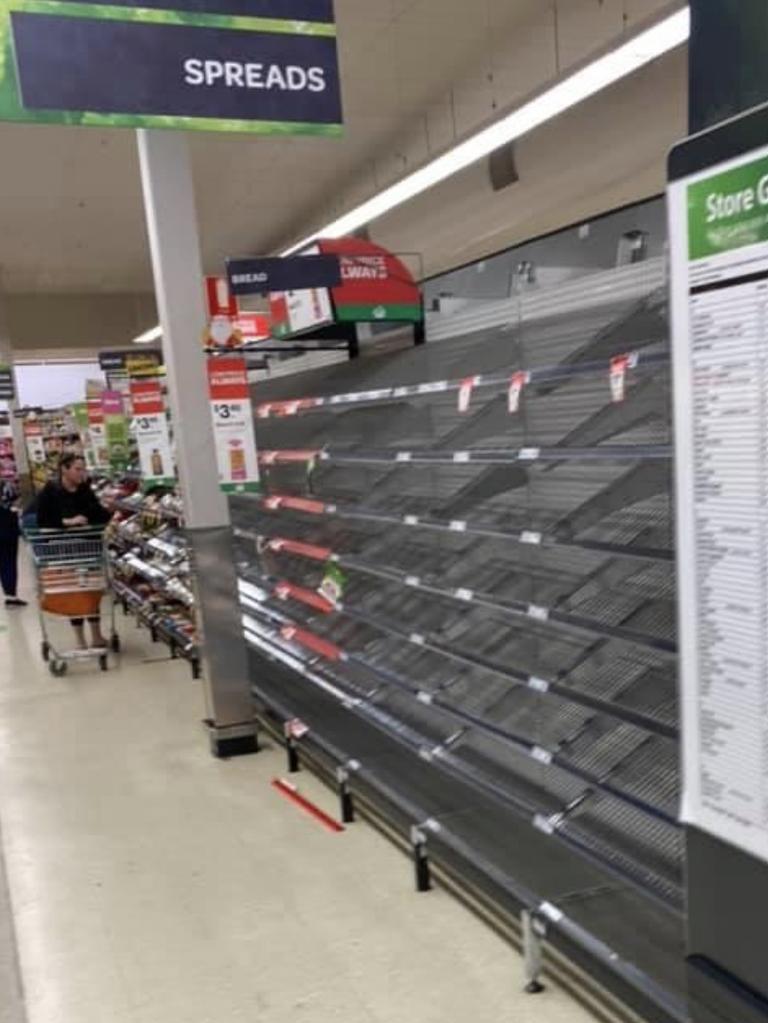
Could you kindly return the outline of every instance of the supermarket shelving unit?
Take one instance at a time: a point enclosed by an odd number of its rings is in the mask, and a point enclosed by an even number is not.
[[[154,641],[167,643],[172,657],[182,657],[189,661],[194,679],[200,675],[200,656],[195,621],[195,599],[190,570],[188,550],[183,531],[183,517],[179,499],[172,494],[149,497],[137,493],[117,502],[116,509],[120,514],[110,533],[109,548],[113,590],[124,611],[135,615],[138,621],[147,626]]]
[[[252,658],[254,692],[266,716],[286,722],[292,755],[303,748],[332,772],[345,796],[351,788],[381,807],[411,839],[417,869],[428,847],[495,906],[519,912],[629,1003],[654,1019],[683,1019],[682,836],[678,821],[678,760],[668,338],[661,267],[645,265],[594,276],[550,292],[433,325],[434,344],[257,386],[257,436],[267,493],[260,499],[235,498],[233,509],[239,547],[241,611]]]

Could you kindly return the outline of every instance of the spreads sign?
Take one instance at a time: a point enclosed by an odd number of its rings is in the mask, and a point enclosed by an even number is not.
[[[339,134],[342,118],[333,0],[108,0],[0,0],[0,119],[106,126],[149,127],[265,133],[277,132]]]

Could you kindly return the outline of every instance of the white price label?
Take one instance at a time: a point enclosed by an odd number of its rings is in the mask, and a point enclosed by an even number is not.
[[[220,485],[225,491],[236,492],[259,489],[259,474],[251,402],[242,398],[238,400],[214,400],[211,404]]]
[[[524,531],[520,536],[520,542],[525,544],[534,545],[540,545],[542,542],[542,534],[537,532],[529,531]]]
[[[539,907],[539,912],[553,923],[558,924],[563,918],[565,913],[549,902],[544,901]]]
[[[534,746],[530,752],[531,757],[538,762],[547,765],[551,764],[554,756],[547,750],[538,746]]]

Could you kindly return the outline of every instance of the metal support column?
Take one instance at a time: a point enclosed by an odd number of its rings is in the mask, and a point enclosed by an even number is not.
[[[411,840],[415,877],[415,884],[417,892],[426,892],[431,890],[431,874],[427,849],[427,842],[426,833],[418,826],[413,826],[411,830]]]
[[[230,756],[254,751],[257,747],[254,711],[249,692],[247,656],[237,611],[237,588],[228,505],[219,485],[202,337],[205,320],[202,268],[194,192],[187,138],[182,132],[138,130],[138,146],[145,207],[175,435],[175,447],[184,504],[186,528],[197,584],[197,611],[203,651],[205,696],[212,751],[216,756]]]
[[[300,762],[295,740],[292,737],[288,736],[286,740],[286,746],[288,769],[288,773],[298,773],[300,770]]]
[[[353,823],[355,819],[354,801],[349,786],[349,773],[346,767],[338,767],[336,773],[337,780],[339,787],[340,811],[341,820],[344,824]]]
[[[524,989],[527,994],[538,994],[545,990],[544,986],[540,979],[543,971],[543,939],[546,933],[544,924],[534,914],[531,910],[524,909],[521,914],[521,920],[524,962],[524,970],[526,983]]]

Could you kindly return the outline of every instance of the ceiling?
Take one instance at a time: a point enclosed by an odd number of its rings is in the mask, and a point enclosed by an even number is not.
[[[190,136],[206,270],[216,270],[227,256],[268,250],[301,227],[301,215],[327,203],[338,187],[369,167],[414,117],[450,89],[452,81],[485,60],[491,37],[510,33],[542,0],[386,0],[336,0],[347,132],[342,140],[315,138],[274,139],[208,135]],[[6,292],[140,292],[152,288],[134,138],[132,131],[11,124],[0,124],[0,150],[3,155],[0,183],[0,260]]]

